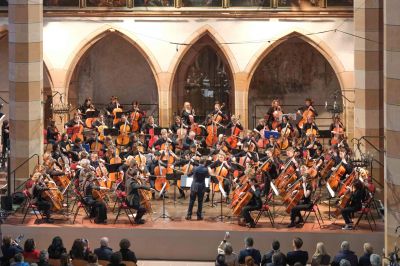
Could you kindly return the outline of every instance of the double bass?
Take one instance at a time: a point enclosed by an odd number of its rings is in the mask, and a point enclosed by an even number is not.
[[[313,112],[312,107],[311,105],[307,108],[308,109],[303,112],[301,120],[298,123],[298,127],[301,129],[303,129],[304,124],[307,123],[307,118],[310,116],[314,117],[315,115],[314,110]]]

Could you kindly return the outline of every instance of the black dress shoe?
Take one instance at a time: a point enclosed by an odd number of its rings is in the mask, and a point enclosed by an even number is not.
[[[188,215],[184,218],[187,220],[191,220],[191,215]]]
[[[144,220],[140,219],[141,220],[135,220],[134,223],[137,224],[144,224]]]
[[[200,220],[204,220],[205,219],[201,216],[197,216],[197,220],[200,221]]]
[[[209,202],[210,200],[209,196],[208,194],[204,202]]]
[[[292,228],[296,226],[297,225],[293,222],[292,222],[286,227],[291,228]]]

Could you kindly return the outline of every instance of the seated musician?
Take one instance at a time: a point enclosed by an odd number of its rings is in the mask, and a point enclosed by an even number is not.
[[[280,163],[280,162],[279,158],[275,157],[272,149],[271,148],[266,150],[266,157],[260,159],[260,163],[264,163],[266,160],[270,161],[270,166],[268,170],[269,171],[262,171],[262,176],[264,183],[264,187],[261,193],[261,197],[270,195],[269,194],[272,180],[276,179],[278,175],[278,171]]]
[[[313,115],[314,116],[318,116],[318,114],[316,110],[313,105],[313,102],[311,98],[307,98],[306,97],[304,106],[298,108],[297,112],[300,116],[301,115],[306,111],[308,110],[312,111]]]
[[[181,117],[183,125],[186,128],[190,128],[191,125],[194,118],[193,110],[191,105],[189,102],[185,102],[182,110]]]
[[[344,136],[344,126],[342,122],[340,121],[340,117],[339,115],[335,115],[333,118],[333,122],[330,125],[329,129],[331,136],[331,142],[333,138],[336,138],[336,142],[339,143],[343,140]]]
[[[250,143],[248,144],[252,143],[252,145],[254,145],[257,149],[257,143],[254,137],[253,132],[254,131],[248,130],[247,129],[246,134],[238,144],[238,146],[244,145],[242,144],[246,143]]]
[[[79,113],[77,113],[73,116],[75,117],[69,121],[65,124],[65,128],[70,128],[78,124],[80,124],[84,125],[84,124],[81,119],[81,117]]]
[[[188,127],[183,125],[181,118],[182,117],[176,116],[175,115],[174,125],[173,123],[170,127],[171,132],[175,135],[176,135],[179,129],[184,128],[182,129],[187,129]]]
[[[64,155],[69,156],[69,152],[71,148],[72,144],[69,138],[68,134],[64,133],[63,133],[60,140],[59,145],[61,151]]]
[[[150,174],[149,181],[151,188],[154,188],[155,186],[155,179],[156,179],[154,170],[156,166],[158,166],[161,159],[161,154],[159,151],[155,151],[153,156],[149,159],[151,160],[147,160],[146,165],[146,169],[149,174]]]
[[[80,138],[76,138],[72,147],[70,151],[71,157],[72,157],[72,161],[76,162],[79,161],[80,158],[79,155],[84,149],[82,145],[82,140]]]
[[[199,165],[195,159],[191,157],[191,152],[188,150],[186,150],[183,154],[183,158],[180,159],[175,162],[174,161],[173,168],[180,167],[181,167],[190,163],[193,166],[197,166]],[[178,199],[185,198],[185,194],[183,189],[180,187],[178,187],[178,188],[180,195],[178,198]],[[184,172],[186,173],[180,172],[182,174],[189,176],[193,173],[191,172]]]
[[[145,134],[145,138],[146,146],[148,146],[148,143],[151,137],[149,134],[150,134],[150,130],[158,127],[155,123],[154,117],[153,116],[149,116],[146,123],[143,124],[141,130],[142,133]]]
[[[172,149],[174,150],[175,149],[175,145],[172,140],[168,137],[168,130],[166,129],[162,129],[161,131],[161,135],[159,139],[153,144],[152,148],[159,150],[162,148],[163,144],[168,145],[172,145]],[[167,143],[169,144],[166,144]]]
[[[59,164],[58,161],[53,158],[52,158],[51,154],[47,153],[46,152],[43,156],[43,165],[45,168],[46,174],[47,174],[52,178],[57,176],[61,176],[65,175],[64,171],[61,169],[63,169],[62,165]]]
[[[119,121],[113,126],[120,131],[122,126],[122,130],[125,123],[125,121],[127,126],[130,126],[129,119],[125,114],[124,112],[122,115],[121,113],[121,119],[119,119]]]
[[[82,185],[83,193],[84,200],[87,205],[90,206],[90,218],[95,218],[95,223],[100,224],[107,224],[107,207],[104,201],[101,197],[96,195],[100,194],[99,190],[105,189],[95,184],[96,174],[93,169],[90,171],[85,173],[85,178]],[[97,193],[94,192],[97,191]]]
[[[213,146],[211,150],[213,150],[217,153],[220,153],[218,152],[222,151],[226,154],[230,154],[232,150],[232,148],[228,142],[226,140],[226,136],[222,134],[220,134],[218,135],[218,139],[217,141]]]
[[[294,128],[292,124],[291,124],[289,119],[287,115],[283,115],[282,118],[281,124],[280,127],[283,135],[286,127],[287,129],[285,130],[290,130],[290,132],[294,132]]]
[[[45,218],[42,222],[49,223],[54,223],[54,222],[51,218],[51,213],[52,203],[43,197],[42,193],[46,191],[50,190],[46,185],[44,181],[44,177],[42,173],[36,172],[32,177],[33,185],[32,194],[34,202],[37,206],[39,211],[42,213]]]
[[[262,204],[261,193],[255,177],[251,177],[248,181],[251,187],[249,191],[252,195],[252,197],[250,201],[247,205],[242,208],[241,217],[243,217],[245,222],[246,226],[250,228],[254,228],[255,226],[255,222],[251,215],[251,211],[259,210],[262,208]]]
[[[139,173],[137,167],[136,161],[132,159],[131,167],[133,168],[127,170],[125,177],[126,181],[126,185],[127,201],[128,206],[138,211],[137,212],[134,220],[135,224],[144,224],[145,220],[141,218],[146,212],[146,208],[141,205],[141,198],[139,193],[139,189],[150,190],[154,190],[149,187],[141,184],[143,183],[139,179]]]
[[[309,175],[307,174],[303,174],[301,178],[302,178],[302,182],[301,186],[297,192],[296,190],[292,192],[293,197],[295,197],[296,193],[299,193],[299,190],[303,190],[303,196],[296,206],[293,207],[290,212],[290,217],[291,221],[289,225],[288,224],[288,228],[295,227],[295,226],[304,222],[300,211],[307,210],[312,206],[311,198],[313,190],[311,183],[309,181]]]
[[[351,217],[352,214],[361,210],[363,201],[366,197],[366,193],[365,188],[362,182],[358,179],[356,179],[353,184],[351,188],[347,189],[351,189],[352,193],[346,207],[341,210],[341,213],[345,222],[345,226],[341,229],[348,230],[352,230],[353,228],[353,223]]]
[[[103,114],[100,114],[98,118],[98,119],[95,120],[92,124],[92,126],[97,128],[103,125],[104,127],[106,124],[105,118]]]
[[[93,102],[92,103],[92,98],[88,97],[87,97],[84,102],[78,109],[78,113],[82,115],[85,115],[88,109],[94,109]]]
[[[215,171],[217,167],[219,167],[223,165],[225,169],[231,170],[232,166],[226,161],[226,155],[221,152],[220,152],[216,161],[215,161],[208,166],[208,168],[210,172],[214,172]],[[219,187],[223,196],[226,198],[227,203],[229,203],[229,195],[231,187],[231,183],[229,179],[229,176],[228,176],[224,178],[223,182],[222,187]],[[216,184],[220,184],[218,180],[215,176],[211,176],[211,182]]]
[[[51,120],[49,126],[47,127],[47,131],[46,138],[47,142],[54,145],[58,140],[60,133],[58,129],[55,124],[55,121],[53,120]]]
[[[346,170],[344,174],[342,175],[341,180],[345,179],[348,175],[350,175],[353,170],[353,167],[350,162],[347,161],[348,157],[346,149],[342,148],[340,148],[339,151],[339,158],[336,158],[335,160],[335,164],[332,170],[333,171],[335,171],[339,165],[339,164],[343,166],[345,169]]]
[[[304,149],[309,152],[309,156],[310,158],[314,158],[316,155],[318,149],[322,149],[322,145],[314,134],[309,134],[311,135],[308,135],[306,140],[304,144]]]
[[[135,112],[139,114],[137,122],[138,122],[139,130],[140,130],[143,124],[143,122],[145,114],[142,110],[140,110],[139,106],[139,102],[137,101],[133,101],[132,104],[132,109],[130,111],[132,116]]]
[[[107,113],[108,116],[112,115],[114,109],[119,105],[118,100],[119,99],[115,96],[111,96],[111,98],[110,103],[108,103],[105,109],[106,109]]]
[[[196,133],[192,131],[190,131],[188,135],[184,138],[183,143],[183,150],[189,150],[191,146],[195,144],[195,141]]]
[[[308,122],[304,123],[303,128],[301,131],[301,136],[306,139],[307,135],[314,133],[312,134],[318,135],[319,130],[317,125],[316,125],[314,116],[309,116],[307,117],[307,121]],[[312,132],[315,130],[315,133]]]
[[[246,163],[252,161],[253,163],[257,163],[259,160],[258,153],[254,152],[255,151],[250,151],[250,145],[248,142],[244,143],[241,151],[233,155],[235,157],[237,162],[243,166],[245,166]],[[242,159],[242,160],[240,159],[241,157]]]
[[[290,164],[294,164],[293,165],[295,169],[299,169],[299,163],[295,155],[295,149],[293,147],[289,147],[286,151],[286,153],[287,157],[285,161],[281,166],[281,170],[285,169],[284,168],[284,165]]]
[[[235,126],[241,130],[243,130],[243,126],[241,124],[238,118],[234,114],[233,116],[232,114],[231,119],[227,125],[226,126],[227,129],[230,129],[235,127]]]
[[[255,128],[256,132],[260,133],[263,130],[268,130],[269,132],[268,126],[266,124],[265,119],[260,119],[259,118],[258,123]]]
[[[267,149],[272,149],[274,152],[275,154],[275,150],[280,150],[279,144],[278,143],[275,137],[271,134],[269,137],[269,143],[264,147]]]

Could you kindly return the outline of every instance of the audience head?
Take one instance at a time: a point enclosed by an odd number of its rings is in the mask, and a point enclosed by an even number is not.
[[[226,266],[227,264],[225,262],[225,255],[223,254],[219,254],[216,259],[215,264],[215,266]]]
[[[71,260],[69,254],[67,253],[62,253],[60,257],[60,262],[61,266],[66,266],[70,265]]]
[[[53,238],[51,246],[52,245],[54,247],[58,247],[62,248],[64,247],[63,242],[61,237],[57,236]]]
[[[129,249],[131,245],[130,241],[127,239],[121,239],[120,244],[119,242],[120,249]]]
[[[273,254],[271,259],[273,264],[276,265],[283,265],[284,262],[283,255],[281,252],[277,252]]]
[[[351,266],[351,264],[348,260],[344,259],[341,259],[339,265],[340,266]]]
[[[42,250],[40,253],[39,257],[39,261],[42,262],[47,262],[49,259],[49,252],[48,254],[47,250]]]
[[[72,258],[82,258],[84,257],[85,245],[82,239],[75,239],[72,246],[71,251]]]
[[[272,242],[272,246],[271,244],[273,250],[276,251],[278,251],[280,248],[280,242],[277,240],[273,240]]]
[[[122,261],[122,254],[119,252],[115,252],[111,255],[110,259],[110,263],[114,265],[119,265]]]
[[[227,255],[231,255],[233,252],[233,248],[231,244],[232,243],[226,242],[224,249],[224,254]]]
[[[299,262],[295,262],[294,265],[295,266],[305,266],[303,264]]]
[[[100,240],[100,245],[103,247],[108,247],[109,243],[109,238],[105,237],[102,237]]]
[[[316,255],[327,255],[327,252],[325,246],[323,242],[318,242],[316,246],[315,256]]]
[[[370,258],[370,262],[372,266],[381,266],[382,264],[382,260],[380,255],[376,254],[371,254]]]
[[[89,253],[88,256],[88,260],[87,258],[88,263],[93,263],[91,264],[96,263],[98,262],[98,258],[96,254],[92,253]]]
[[[254,266],[255,264],[254,259],[250,256],[246,256],[245,261],[245,265],[248,266]]]
[[[372,244],[367,242],[368,243],[364,243],[363,248],[365,253],[370,254],[374,253],[373,252],[373,248]]]
[[[341,244],[341,250],[344,251],[349,251],[350,249],[350,245],[348,241],[343,241]]]
[[[21,253],[19,253],[14,256],[14,261],[17,262],[23,262],[24,260],[23,254]]]
[[[252,237],[246,237],[245,240],[245,246],[248,247],[253,247],[254,241]]]
[[[6,248],[7,247],[11,246],[12,240],[10,236],[7,236],[3,237],[3,244]]]
[[[24,251],[26,252],[30,252],[34,251],[35,247],[35,243],[33,239],[31,238],[30,238],[26,240],[24,244]]]
[[[301,238],[297,237],[296,236],[293,240],[293,245],[294,249],[301,249],[301,248],[303,244],[303,242]]]

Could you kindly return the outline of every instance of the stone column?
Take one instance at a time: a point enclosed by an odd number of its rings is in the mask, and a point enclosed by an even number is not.
[[[400,18],[399,14],[400,8],[400,1],[396,0],[385,0],[384,13],[385,11],[384,20],[384,90],[384,103],[385,109],[384,113],[385,119],[385,163],[385,242],[386,252],[392,251],[394,246],[396,236],[395,231],[396,227],[400,225],[400,132],[400,122],[399,118],[400,114],[400,25]]]
[[[11,0],[8,7],[9,23],[9,78],[10,100],[10,130],[11,152],[11,169],[13,170],[25,160],[34,154],[39,154],[41,158],[43,147],[43,128],[42,121],[43,119],[42,98],[41,94],[43,82],[43,60],[42,41],[43,19],[43,11],[42,0]],[[36,164],[35,159],[30,162],[16,172],[17,183],[26,180],[32,172],[33,168]]]
[[[355,103],[354,114],[355,128],[354,137],[359,138],[363,136],[368,136],[368,140],[373,144],[373,146],[366,143],[364,152],[369,152],[373,154],[375,159],[383,162],[383,154],[378,152],[373,147],[383,150],[383,140],[378,137],[383,135],[383,77],[382,73],[383,69],[383,46],[382,42],[383,38],[383,12],[382,1],[374,0],[356,0],[354,4],[354,12],[355,34],[367,39],[355,38],[355,59]],[[377,163],[374,166],[376,170],[373,175],[383,181],[383,174],[382,169]]]

